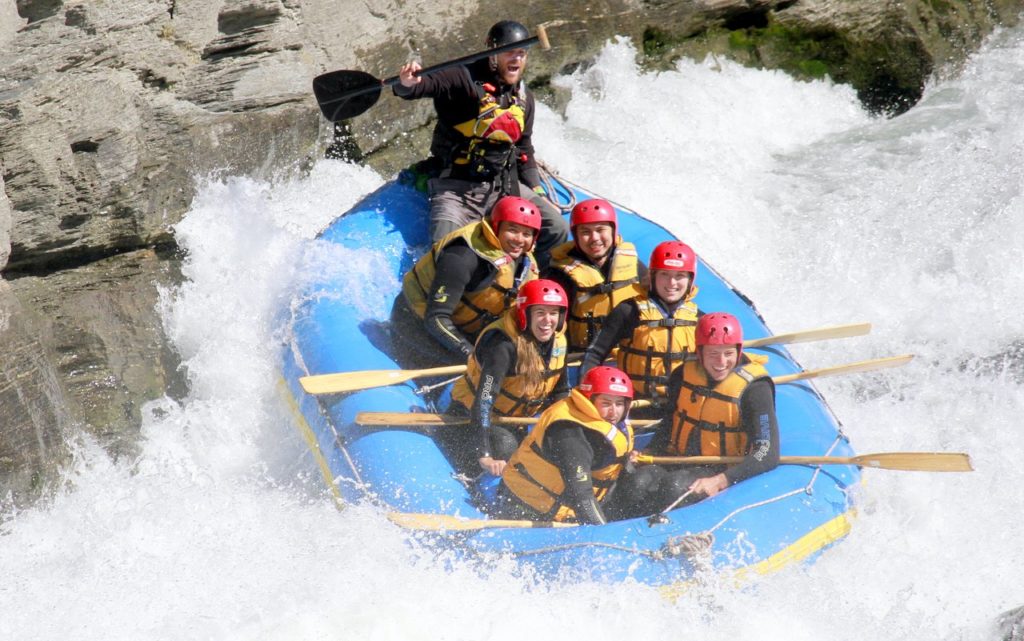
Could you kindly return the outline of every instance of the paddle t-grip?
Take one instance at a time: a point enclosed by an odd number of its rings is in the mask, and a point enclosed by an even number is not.
[[[543,24],[536,27],[536,34],[539,41],[539,45],[542,50],[550,50],[551,46],[546,32],[546,28]]]

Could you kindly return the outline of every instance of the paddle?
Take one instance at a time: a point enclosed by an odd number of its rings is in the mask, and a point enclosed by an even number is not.
[[[464,373],[466,369],[466,364],[412,370],[374,370],[345,372],[329,374],[306,376],[299,379],[300,384],[307,393],[316,395],[320,394],[341,393],[399,384],[417,378],[431,376],[439,376]]]
[[[510,520],[495,519],[491,520],[471,519],[441,514],[419,513],[401,513],[393,512],[386,515],[389,520],[401,526],[408,528],[430,530],[476,530],[488,528],[559,528],[578,527],[577,523],[542,521]]]
[[[366,72],[355,70],[338,70],[316,76],[313,81],[313,90],[320,108],[325,118],[332,122],[352,118],[364,112],[376,103],[383,88],[400,82],[399,76],[394,76],[381,80]],[[415,75],[423,76],[456,66],[467,64],[508,50],[528,48],[539,43],[543,50],[551,49],[544,25],[536,27],[537,35],[523,40],[492,48],[421,69]]]
[[[409,412],[411,413],[373,412],[361,412],[356,415],[355,423],[364,426],[450,426],[467,425],[471,422],[469,416],[455,416],[443,414]],[[537,417],[493,417],[492,421],[499,424],[514,425],[531,425],[537,422]],[[655,419],[643,419],[631,421],[633,427],[645,427],[660,422]]]
[[[859,455],[850,457],[812,456],[780,456],[779,464],[808,465],[834,464],[895,470],[945,472],[962,472],[973,471],[969,455],[962,453],[896,452]],[[741,456],[660,456],[640,455],[635,462],[642,464],[691,464],[695,465],[739,463],[745,458]]]
[[[744,341],[742,347],[749,348],[760,347],[766,345],[780,345],[865,335],[871,331],[871,322],[858,323],[824,327],[816,329],[793,332]]]
[[[359,390],[398,384],[420,377],[439,376],[465,373],[465,364],[441,367],[410,370],[369,370],[304,376],[299,379],[300,385],[309,394],[328,394],[350,392]],[[774,343],[783,344],[860,335],[867,333],[871,327],[870,323],[853,324],[808,330],[755,339],[743,343],[744,347],[756,347]]]
[[[393,426],[397,425],[420,426],[465,425],[470,422],[468,417],[429,413],[369,412],[360,412],[356,417],[356,423],[365,426]],[[785,384],[814,378],[897,367],[906,364],[915,357],[911,354],[874,359],[791,374],[771,377],[776,384]],[[447,368],[434,368],[434,370],[383,370],[376,372],[357,372],[309,377],[299,380],[316,379],[310,386],[303,382],[304,389],[311,393],[324,393],[310,391],[310,387],[320,384],[320,379],[332,377],[344,377],[345,383],[352,379],[354,375],[381,374],[398,375],[393,378],[394,382],[400,382],[416,376],[418,372],[432,371],[439,374],[458,373],[453,369],[466,366],[451,366]],[[495,422],[516,425],[529,425],[535,423],[537,419],[532,417],[495,417]],[[654,420],[637,420],[632,422],[635,427],[642,427],[658,422]],[[651,402],[641,398],[633,403],[634,408],[647,407]],[[402,376],[412,373],[408,378]],[[448,371],[437,371],[443,369]]]
[[[915,357],[911,354],[867,360],[848,364],[813,370],[809,370],[792,374],[772,377],[773,381],[777,384],[783,384],[820,377],[859,372],[871,371],[896,367],[904,365]]]
[[[390,380],[395,383],[404,381],[427,372],[441,374],[458,373],[455,368],[465,369],[464,365],[430,370],[387,370],[355,372],[306,377],[299,380],[307,392],[315,394],[350,390],[340,388],[349,383],[357,383],[355,376],[392,375]],[[891,368],[904,365],[915,357],[911,354],[874,359],[773,377],[775,384],[784,384],[821,377]],[[441,414],[423,413],[360,412],[356,418],[356,423],[364,426],[381,425],[437,426],[444,425],[463,425],[469,423],[469,417],[451,416]],[[497,422],[506,424],[527,425],[535,423],[537,419],[530,417],[495,417]],[[632,404],[633,408],[648,407],[651,401],[640,399]],[[633,421],[634,426],[644,426],[655,422],[647,420]],[[323,392],[310,390],[319,389],[320,384],[328,390]],[[332,384],[332,378],[341,381],[340,385]]]

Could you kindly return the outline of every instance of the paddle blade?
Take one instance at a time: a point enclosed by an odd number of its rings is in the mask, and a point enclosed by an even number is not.
[[[465,425],[469,424],[470,420],[468,416],[456,416],[432,413],[418,413],[414,412],[406,413],[376,412],[365,411],[357,414],[355,420],[356,424],[364,426],[432,426]]]
[[[410,380],[413,376],[404,370],[377,370],[373,371],[360,371],[306,376],[299,379],[300,384],[305,392],[312,395],[343,393],[397,384]]]
[[[313,394],[332,394],[349,392],[398,384],[420,377],[441,376],[464,373],[467,365],[452,365],[418,370],[369,370],[305,376],[299,379],[300,384],[306,393]]]
[[[857,456],[853,457],[853,462],[862,467],[909,471],[952,472],[966,472],[974,470],[969,455],[962,453],[895,452],[893,453],[881,453]]]
[[[853,373],[866,372],[903,366],[908,363],[915,357],[912,353],[898,356],[873,359],[859,362],[807,371],[792,374],[772,377],[775,384],[781,384],[821,377]]]
[[[379,98],[383,86],[380,80],[368,73],[356,70],[339,70],[316,76],[313,81],[313,90],[322,113],[327,120],[334,122],[354,117],[368,110]]]
[[[859,336],[869,333],[871,329],[871,323],[863,322],[801,331],[782,334],[744,341],[743,347],[759,347],[769,345],[780,345]]]

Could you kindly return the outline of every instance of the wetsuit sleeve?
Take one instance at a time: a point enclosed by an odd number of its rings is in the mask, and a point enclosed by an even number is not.
[[[572,421],[557,421],[548,426],[545,436],[545,448],[550,453],[552,462],[557,466],[565,482],[564,498],[567,505],[573,509],[579,522],[587,524],[603,524],[607,521],[594,495],[591,473],[595,456],[593,448],[584,435],[584,429]]]
[[[394,95],[407,100],[411,100],[429,97],[447,96],[466,93],[468,88],[473,84],[465,67],[454,67],[420,77],[422,81],[412,87],[406,87],[399,82],[392,86]]]
[[[540,176],[535,157],[535,152],[532,140],[535,110],[535,102],[533,93],[528,91],[527,94],[523,132],[516,146],[519,179],[532,189],[541,185]]]
[[[668,452],[670,441],[673,416],[679,394],[682,388],[682,367],[680,366],[671,372],[667,385],[667,397],[668,401],[664,407],[660,416],[661,421],[658,425],[655,434],[648,447],[645,451],[655,454],[664,454]]]
[[[435,276],[428,297],[424,320],[426,332],[448,350],[468,356],[473,351],[473,344],[465,335],[456,328],[452,320],[452,315],[460,302],[464,292],[476,269],[479,261],[478,256],[464,244],[447,246],[438,257]]]
[[[492,456],[491,427],[491,413],[495,397],[500,389],[504,379],[515,366],[516,360],[516,349],[511,340],[500,331],[488,331],[481,339],[475,356],[480,367],[479,383],[471,413],[472,424],[478,426],[479,434],[477,457]]]
[[[580,372],[580,379],[592,368],[602,364],[614,347],[625,339],[631,337],[639,322],[639,310],[634,299],[620,302],[613,310],[606,319],[597,335],[586,350]]]
[[[744,392],[740,402],[740,410],[742,426],[748,435],[749,451],[742,462],[726,470],[725,475],[731,485],[759,474],[769,471],[778,465],[779,457],[779,434],[774,399],[774,389],[772,381],[761,379],[751,383]]]

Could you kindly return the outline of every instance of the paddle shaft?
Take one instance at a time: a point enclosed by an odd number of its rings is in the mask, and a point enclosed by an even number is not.
[[[398,384],[420,377],[455,375],[464,373],[468,367],[464,364],[413,370],[369,370],[305,376],[298,379],[305,392],[316,395],[349,392]],[[567,367],[581,364],[577,361],[567,363]]]
[[[421,377],[463,374],[467,365],[453,365],[444,367],[413,370],[371,370],[302,376],[299,381],[304,390],[310,394],[325,394],[349,392],[397,384]],[[858,335],[870,330],[869,322],[844,326],[823,328],[779,335],[779,344]],[[775,378],[775,383],[784,383],[813,377],[808,371]],[[744,342],[744,347],[754,347],[775,343],[775,337],[765,337]],[[828,373],[818,369],[816,376],[840,374],[850,370],[841,369],[847,365],[829,369]],[[872,369],[868,364],[880,361],[867,361],[853,365]],[[895,366],[903,362],[881,364],[878,368]],[[570,359],[578,356],[574,354],[569,354]],[[570,367],[579,363],[569,362]]]
[[[914,357],[912,353],[898,356],[873,359],[842,365],[805,371],[786,375],[776,376],[771,379],[777,384],[783,384],[820,377],[851,373],[871,371],[896,367],[909,363]]]
[[[969,456],[962,453],[890,452],[845,457],[827,456],[780,456],[779,464],[804,465],[855,465],[861,467],[909,471],[959,472],[973,470]],[[666,464],[697,465],[734,464],[743,461],[745,457],[739,456],[660,456],[640,455],[635,462],[642,464]]]
[[[356,415],[355,423],[364,426],[451,426],[468,425],[471,421],[469,416],[456,416],[444,414],[411,412],[407,413],[373,412],[361,412]],[[535,417],[510,417],[494,416],[491,421],[498,424],[513,425],[532,425],[539,420]],[[631,422],[634,427],[645,427],[658,423],[659,419],[639,419]]]
[[[539,35],[519,41],[464,56],[420,69],[413,75],[420,76],[426,76],[453,67],[467,64],[508,50],[526,48],[539,44],[546,50],[550,46],[544,46],[547,42],[546,35]],[[381,86],[390,87],[400,82],[400,76],[396,75],[380,81],[380,85],[372,85],[347,91],[331,99],[320,102],[323,107],[340,101],[380,90]]]

